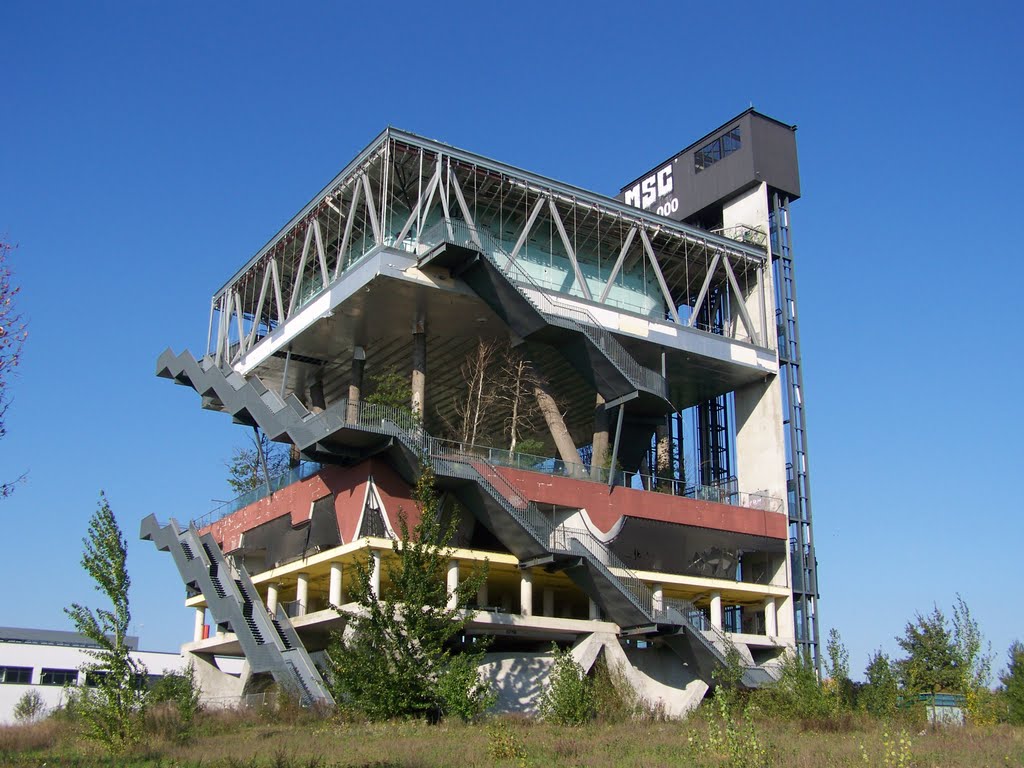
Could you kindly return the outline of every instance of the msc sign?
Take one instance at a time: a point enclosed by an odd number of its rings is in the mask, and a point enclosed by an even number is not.
[[[673,194],[673,165],[670,163],[624,191],[624,203],[645,210],[653,209],[658,215],[667,216],[677,211],[679,207],[679,201]]]

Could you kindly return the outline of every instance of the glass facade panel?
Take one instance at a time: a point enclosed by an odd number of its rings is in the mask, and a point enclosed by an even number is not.
[[[26,667],[0,667],[0,684],[31,684],[32,668]]]
[[[56,686],[73,685],[77,683],[78,671],[73,669],[53,669],[43,668],[40,678],[40,685]]]

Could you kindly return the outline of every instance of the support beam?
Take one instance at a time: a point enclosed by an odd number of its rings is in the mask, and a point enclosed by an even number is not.
[[[628,232],[612,271],[599,299],[599,303],[604,303],[624,262],[627,253],[631,245],[638,228],[634,225]]]
[[[609,470],[608,481],[609,490],[614,486],[617,473],[618,454],[623,426],[624,410],[624,406],[620,405],[618,408],[617,423],[612,453]]]
[[[723,629],[723,621],[722,600],[720,592],[715,591],[711,593],[710,600],[710,618],[712,626],[720,631]]]
[[[421,318],[414,323],[413,330],[413,353],[411,382],[412,398],[412,413],[422,418],[424,414],[425,403],[426,359],[427,352],[426,345],[425,320]]]
[[[308,593],[309,587],[309,573],[302,572],[297,574],[296,593],[296,602],[297,604],[296,615],[303,616],[307,614],[309,603],[309,597]]]
[[[768,637],[774,637],[778,635],[778,627],[775,597],[767,597],[764,601],[765,632]]]
[[[448,596],[447,606],[449,610],[453,610],[457,607],[458,599],[457,593],[459,581],[459,562],[455,559],[451,559],[448,564],[447,571],[447,579],[446,588]]]
[[[364,174],[362,178],[362,182],[364,193],[366,197],[366,204],[369,218],[371,223],[375,244],[380,245],[382,241],[381,227],[378,216],[368,175]]]
[[[520,591],[520,614],[524,617],[529,617],[533,615],[533,584],[532,571],[528,569],[521,570]]]
[[[609,419],[603,396],[597,392],[594,422],[594,432],[592,442],[591,471],[591,479],[599,480],[601,472],[608,460],[609,436]]]
[[[549,385],[545,381],[536,376],[534,387],[534,396],[551,434],[562,461],[572,466],[578,465],[580,461],[576,447],[573,442],[561,412],[549,391]]]
[[[343,564],[339,562],[332,562],[330,568],[329,597],[329,603],[331,607],[342,606],[345,602],[343,588]]]
[[[203,635],[205,628],[205,608],[195,608],[195,615],[194,631],[193,642],[199,642],[204,639]]]
[[[721,255],[716,253],[710,264],[701,288],[691,312],[687,325],[690,327],[694,326],[700,310],[709,290],[713,276]]]
[[[528,218],[526,223],[515,244],[510,254],[509,265],[515,261],[521,248],[525,243],[547,198],[542,195],[537,200]]]
[[[760,345],[759,336],[755,327],[752,322],[746,307],[746,300],[740,289],[728,257],[723,257],[723,262],[728,279],[734,295],[739,313],[751,340],[756,345]]]
[[[363,374],[365,363],[365,350],[359,346],[355,346],[353,350],[353,357],[351,367],[351,375],[348,390],[348,399],[346,419],[350,424],[358,421],[359,408],[363,383]]]
[[[374,549],[371,553],[372,564],[371,573],[371,581],[370,585],[372,594],[375,598],[380,599],[381,573],[381,552]]]
[[[267,585],[267,597],[266,604],[268,612],[272,615],[276,614],[279,601],[279,584],[275,582],[272,582]]]
[[[553,199],[549,199],[549,208],[554,222],[558,231],[564,247],[568,255],[577,282],[583,295],[589,301],[593,300],[585,279],[582,273],[572,244],[569,239],[556,205]]]
[[[337,259],[333,276],[333,279],[337,279],[342,269],[345,255],[351,236],[355,220],[355,213],[361,198],[362,188],[360,184],[356,184],[353,189],[353,195],[346,222],[343,236],[338,248]]]
[[[645,230],[641,227],[640,232],[641,239],[652,268],[658,281],[662,294],[669,308],[671,316],[677,324],[681,323],[675,301],[671,295],[653,249],[653,247]]]

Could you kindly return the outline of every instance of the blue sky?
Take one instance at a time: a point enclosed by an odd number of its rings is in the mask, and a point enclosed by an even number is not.
[[[247,436],[226,417],[200,410],[195,394],[154,377],[156,356],[166,347],[200,349],[205,343],[209,295],[388,123],[607,195],[748,106],[797,125],[803,197],[793,208],[823,629],[840,628],[858,676],[874,647],[897,653],[894,637],[917,611],[950,607],[958,591],[967,600],[1003,666],[1008,643],[1024,636],[1018,557],[1024,536],[1022,505],[1020,275],[1022,68],[1018,42],[1024,14],[1015,3],[929,4],[927,13],[880,4],[561,4],[388,4],[372,9],[330,4],[9,3],[0,4],[0,233],[19,246],[12,260],[31,332],[0,451],[3,478],[29,470],[28,482],[0,506],[3,531],[1,625],[70,628],[61,607],[99,599],[79,568],[81,539],[102,487],[128,535],[135,631],[147,648],[173,649],[190,637],[192,624],[171,559],[135,538],[144,515],[195,517],[229,495],[223,461]]]

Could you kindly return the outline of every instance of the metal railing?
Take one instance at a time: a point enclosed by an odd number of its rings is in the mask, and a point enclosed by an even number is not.
[[[309,478],[322,469],[322,464],[315,462],[301,462],[298,466],[287,470],[271,477],[269,482],[264,481],[258,486],[240,495],[234,499],[221,504],[209,512],[191,521],[198,528],[203,528],[290,485],[300,480]]]
[[[519,261],[513,259],[491,234],[478,228],[473,230],[465,221],[455,219],[440,222],[420,235],[420,243],[435,247],[446,242],[480,251],[500,271],[508,278],[511,285],[552,324],[556,324],[584,334],[621,373],[636,387],[667,397],[667,382],[660,374],[639,364],[602,324],[585,308],[563,302],[554,297],[538,284]],[[536,295],[527,295],[518,284],[524,284],[530,287]],[[496,256],[500,254],[504,259],[504,265]],[[556,319],[566,322],[551,322]]]
[[[643,490],[692,499],[773,512],[782,512],[782,500],[765,494],[737,491],[734,480],[717,486],[705,486],[687,483],[677,478],[656,475],[567,462],[557,458],[522,453],[494,447],[464,444],[432,438],[437,443],[451,447],[437,450],[448,450],[495,465],[608,485],[610,481],[617,486],[639,490]]]

